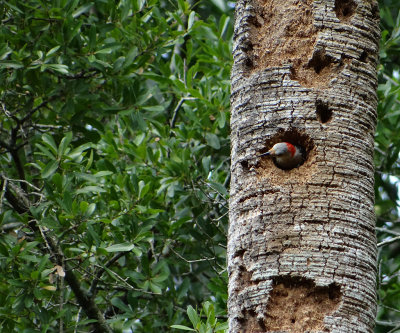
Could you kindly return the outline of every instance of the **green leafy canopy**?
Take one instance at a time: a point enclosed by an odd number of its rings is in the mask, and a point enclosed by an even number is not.
[[[192,5],[187,1],[124,0],[120,1],[38,0],[18,1],[3,2],[0,9],[2,21],[0,37],[0,154],[1,176],[0,301],[0,326],[6,332],[60,332],[89,332],[93,325],[118,331],[152,332],[169,331],[171,325],[189,324],[186,307],[212,299],[214,316],[225,315],[226,289],[225,255],[227,220],[227,188],[229,181],[229,77],[231,62],[232,8],[220,1],[204,1]],[[106,321],[104,326],[90,310],[93,304]],[[73,278],[78,281],[78,289],[74,289]]]

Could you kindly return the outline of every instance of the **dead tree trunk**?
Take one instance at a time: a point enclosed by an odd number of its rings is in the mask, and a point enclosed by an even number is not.
[[[379,13],[377,3],[373,0],[238,0],[236,10],[232,79],[232,136],[232,171],[228,252],[229,288],[229,332],[352,332],[367,333],[373,330],[376,308],[375,276],[376,272],[376,252],[374,204],[374,176],[373,155],[377,100],[376,94],[377,76],[376,72],[379,36]],[[302,146],[305,151],[305,161],[301,166],[288,170],[282,170],[269,158],[256,156],[267,151],[277,142],[288,142]]]

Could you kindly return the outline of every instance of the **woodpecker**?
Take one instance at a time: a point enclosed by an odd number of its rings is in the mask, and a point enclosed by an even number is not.
[[[298,166],[302,164],[304,160],[303,149],[299,146],[286,142],[281,142],[276,144],[267,152],[257,156],[257,157],[268,156],[272,156],[276,165],[280,168],[286,170],[291,169]]]

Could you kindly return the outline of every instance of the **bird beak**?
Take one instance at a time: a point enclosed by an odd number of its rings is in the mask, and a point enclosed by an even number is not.
[[[269,155],[274,156],[275,154],[275,152],[273,148],[270,149],[270,150],[265,153],[258,155],[257,157],[267,156]]]

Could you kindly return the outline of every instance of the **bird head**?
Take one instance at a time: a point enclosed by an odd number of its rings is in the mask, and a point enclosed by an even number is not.
[[[286,142],[282,142],[275,144],[269,151],[261,155],[262,156],[266,156],[268,155],[276,157],[285,155],[292,156],[295,154],[296,149],[292,144]]]
[[[296,148],[291,144],[286,142],[282,142],[275,144],[269,151],[271,156],[276,156],[289,155],[293,156],[295,152]]]

